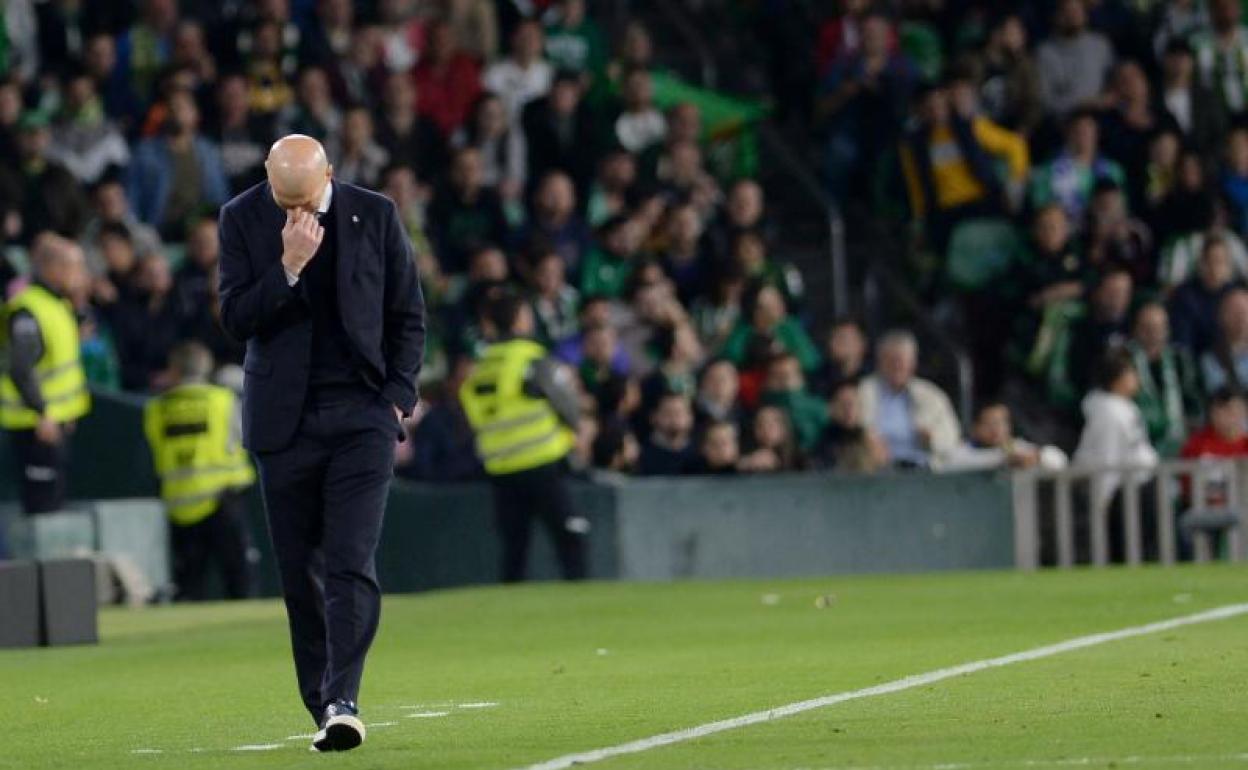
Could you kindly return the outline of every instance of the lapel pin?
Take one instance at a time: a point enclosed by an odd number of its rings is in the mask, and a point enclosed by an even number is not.
[[[358,224],[359,220],[358,214],[357,216],[353,214],[351,218],[353,224]]]

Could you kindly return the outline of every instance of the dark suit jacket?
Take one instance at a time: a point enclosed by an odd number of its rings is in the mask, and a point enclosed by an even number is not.
[[[276,451],[288,445],[299,423],[307,391],[313,324],[304,292],[289,286],[281,262],[281,233],[286,213],[274,203],[267,181],[245,191],[222,207],[220,218],[221,255],[219,273],[220,316],[225,331],[246,344],[243,431],[244,446],[256,452]],[[408,415],[417,403],[416,379],[422,362],[425,332],[424,305],[410,245],[394,204],[385,196],[345,183],[334,182],[333,202],[338,248],[337,287],[342,322],[350,342],[364,366],[363,381]]]

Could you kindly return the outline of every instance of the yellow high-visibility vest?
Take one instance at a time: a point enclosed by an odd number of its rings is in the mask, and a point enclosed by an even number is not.
[[[218,500],[224,492],[246,488],[255,482],[255,473],[250,460],[232,430],[237,401],[233,391],[217,385],[194,383],[178,386],[147,402],[144,409],[144,428],[152,453],[156,472],[161,481],[161,495],[171,521],[178,526],[189,526],[200,522],[215,512]]]
[[[77,319],[69,302],[38,284],[31,284],[6,303],[0,316],[0,333],[7,349],[11,319],[19,311],[29,312],[38,325],[42,338],[43,354],[34,367],[40,391],[45,403],[44,416],[61,423],[73,422],[90,412],[91,400],[85,373],[80,358],[80,344]],[[32,429],[42,416],[25,405],[11,376],[6,372],[0,379],[0,427],[11,430]]]
[[[562,422],[553,408],[545,399],[531,397],[524,392],[524,380],[530,365],[546,356],[546,350],[539,344],[523,338],[493,344],[487,347],[459,391],[459,396],[467,417],[475,433],[477,452],[489,475],[504,475],[532,469],[559,461],[569,453],[575,444],[575,434]]]

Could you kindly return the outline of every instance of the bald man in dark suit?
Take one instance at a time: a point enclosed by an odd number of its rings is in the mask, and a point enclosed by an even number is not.
[[[292,135],[275,142],[266,163],[267,180],[237,196],[221,210],[220,315],[225,331],[247,345],[243,402],[243,443],[257,458],[268,520],[286,602],[300,696],[319,728],[312,745],[317,751],[342,751],[360,746],[366,735],[357,704],[365,657],[379,624],[380,594],[374,563],[402,420],[417,404],[416,382],[424,350],[424,307],[411,247],[393,202],[378,194],[335,180],[321,144],[308,136]]]

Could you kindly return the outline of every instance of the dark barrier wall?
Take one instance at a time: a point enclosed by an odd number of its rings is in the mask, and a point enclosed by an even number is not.
[[[604,483],[577,482],[573,492],[578,509],[590,520],[591,576],[606,579],[662,580],[680,578],[791,576],[857,572],[1004,567],[1012,563],[1011,491],[1005,475],[976,473],[942,475],[908,474],[862,477],[815,474],[725,479],[635,479]],[[377,566],[385,590],[401,592],[496,581],[499,547],[493,527],[488,485],[398,483],[392,489]],[[157,487],[141,432],[140,399],[103,395],[74,437],[73,495],[79,499],[156,496]],[[278,588],[257,491],[252,494],[252,515],[265,594],[275,594]],[[534,578],[554,578],[558,572],[544,532],[534,531],[531,573]],[[15,499],[13,463],[7,444],[0,447],[0,499]]]
[[[669,479],[636,481],[620,490],[617,517],[621,577],[632,579],[791,576],[852,572],[889,572],[960,568],[1003,567],[1011,565],[1013,531],[1009,481],[1003,474],[897,474],[870,477],[809,474],[702,481]]]

